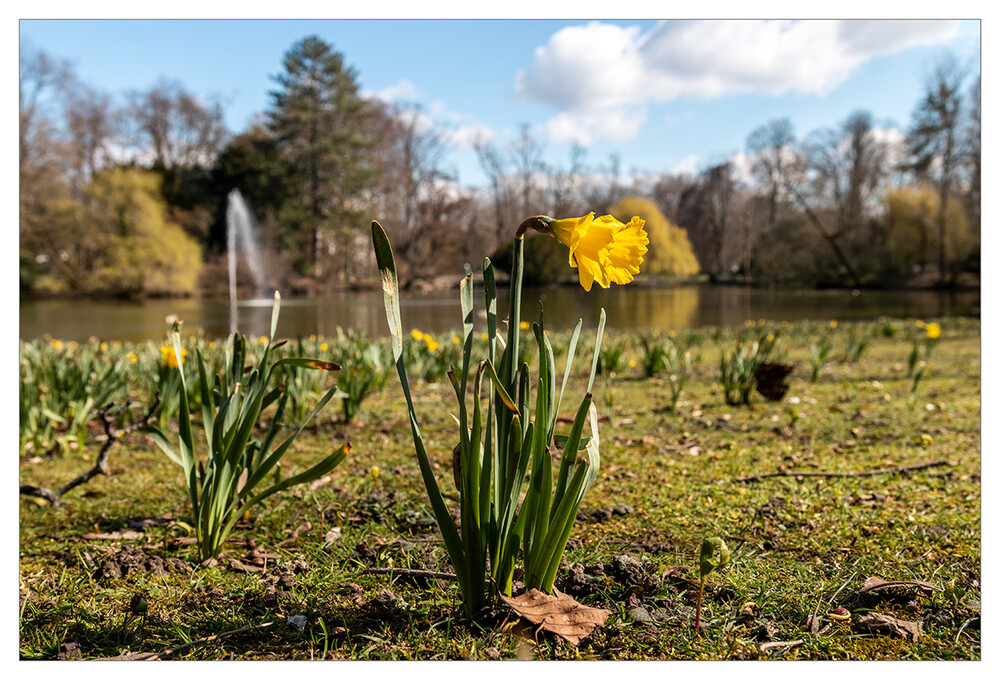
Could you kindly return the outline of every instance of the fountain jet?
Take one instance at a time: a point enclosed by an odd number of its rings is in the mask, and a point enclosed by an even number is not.
[[[236,273],[238,250],[242,250],[255,287],[255,295],[260,295],[264,289],[265,283],[260,249],[254,233],[254,221],[246,203],[238,189],[234,189],[228,194],[227,215],[227,238],[228,254],[231,332],[236,332],[237,284]]]

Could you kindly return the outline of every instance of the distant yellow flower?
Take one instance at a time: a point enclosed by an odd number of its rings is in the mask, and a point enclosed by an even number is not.
[[[50,342],[50,346],[57,351],[61,351],[64,347],[64,343],[59,340],[53,340]]]
[[[216,346],[216,344],[214,341],[210,341],[208,344],[208,349],[210,350],[214,350]]]
[[[459,344],[461,341],[459,337],[460,336],[455,335],[453,336],[452,337],[451,342],[454,344]]]
[[[372,481],[377,481],[380,476],[380,468],[377,466],[372,466],[369,471],[369,475]]]
[[[488,334],[485,332],[481,332],[480,337],[480,339],[484,341],[488,339]]]
[[[327,343],[321,343],[319,347],[319,348],[321,352],[325,352],[329,349]]]
[[[99,344],[99,348],[101,352],[105,352],[108,351],[109,346],[107,342],[102,342]]]
[[[175,353],[173,347],[161,346],[161,356],[163,363],[170,367],[174,368],[178,367],[177,358]],[[181,348],[181,364],[183,364],[187,354],[187,350]]]
[[[545,216],[537,216],[525,221],[518,230],[517,237],[521,238],[528,228],[550,234],[569,248],[569,265],[579,269],[579,282],[588,293],[595,281],[604,288],[609,288],[611,283],[626,284],[633,280],[647,251],[649,240],[644,228],[644,220],[634,216],[626,225],[608,214],[594,219],[594,212],[581,217],[556,220]]]
[[[774,335],[769,333],[766,337],[766,341],[769,343],[774,342],[775,338],[775,336]]]
[[[925,331],[928,338],[931,339],[936,339],[940,337],[941,333],[941,329],[938,323],[934,322],[927,324]]]
[[[411,336],[413,340],[419,341],[423,340],[424,335],[423,332],[416,329],[411,330]]]
[[[425,335],[424,340],[426,344],[428,350],[432,352],[437,351],[439,347],[439,343],[430,335]]]
[[[260,336],[258,340],[259,344],[264,345],[268,344],[269,340],[270,339],[266,336]]]
[[[831,329],[835,329],[837,328],[838,324],[837,320],[831,320],[829,324],[829,328]]]
[[[126,356],[127,360],[131,363],[136,363],[138,362],[138,358],[137,354],[133,352],[129,352]]]
[[[527,321],[521,321],[519,325],[521,330],[528,330],[530,327],[530,323]]]
[[[756,322],[752,319],[749,319],[745,320],[744,325],[747,327],[752,327],[756,325]]]

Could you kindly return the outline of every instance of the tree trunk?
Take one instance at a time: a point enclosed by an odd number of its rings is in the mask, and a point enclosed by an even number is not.
[[[817,229],[832,249],[837,259],[847,272],[853,287],[860,287],[860,279],[844,253],[837,242],[836,236],[832,235],[798,191],[791,187],[789,188],[796,200],[803,209],[810,221]]]

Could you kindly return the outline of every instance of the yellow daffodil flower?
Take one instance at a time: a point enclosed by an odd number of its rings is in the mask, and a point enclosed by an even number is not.
[[[595,218],[592,212],[582,217],[556,220],[545,216],[538,216],[527,219],[519,228],[516,237],[521,239],[525,231],[532,229],[551,235],[569,248],[569,265],[579,269],[579,282],[588,293],[595,281],[604,288],[609,288],[611,283],[626,284],[633,280],[648,248],[649,239],[644,229],[644,220],[634,216],[626,225],[608,214]]]
[[[172,347],[165,346],[161,346],[161,356],[163,363],[172,368],[177,368],[178,366],[176,355]],[[187,350],[183,349],[181,351],[181,363],[182,365],[187,354]]]
[[[938,323],[934,322],[927,324],[925,330],[926,334],[929,339],[936,339],[940,337],[941,333],[941,329]]]
[[[411,330],[411,336],[414,340],[418,341],[422,340],[424,335],[423,332],[416,329]]]
[[[320,352],[324,352],[328,351],[328,347],[327,343],[321,343],[319,347]]]
[[[521,330],[528,330],[530,327],[530,323],[527,321],[521,321],[519,325]]]
[[[829,324],[829,328],[831,329],[835,329],[837,328],[838,324],[837,320],[831,320]]]

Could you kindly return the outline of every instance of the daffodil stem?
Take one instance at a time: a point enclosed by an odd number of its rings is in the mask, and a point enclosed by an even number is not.
[[[697,601],[696,610],[695,630],[696,634],[700,632],[700,618],[704,588],[704,580],[702,578],[699,592]]]
[[[520,307],[522,290],[524,241],[522,237],[516,237],[514,241],[513,261],[511,274],[508,328],[508,351],[510,359],[504,381],[509,394],[515,394],[515,379],[518,369],[520,322]]]

